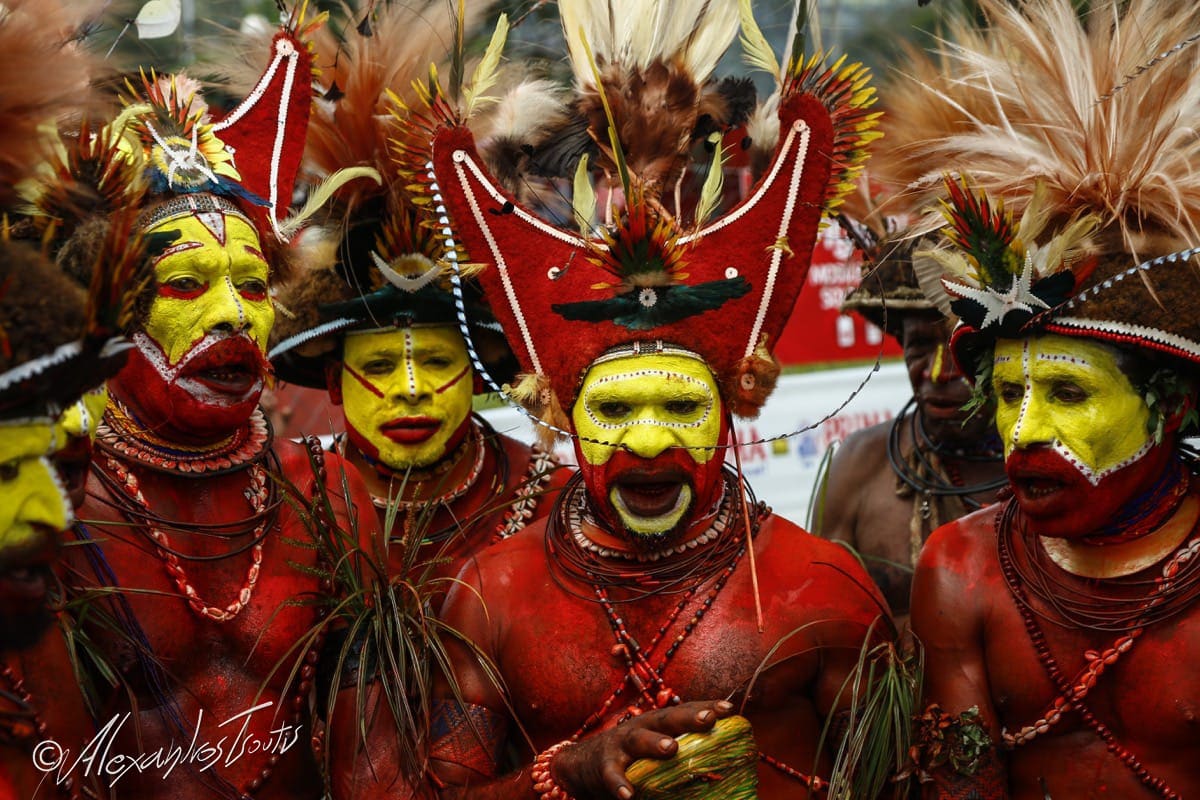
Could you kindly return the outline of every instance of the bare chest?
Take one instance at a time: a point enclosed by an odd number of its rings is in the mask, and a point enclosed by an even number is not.
[[[804,653],[807,643],[802,633],[787,641],[789,622],[780,615],[770,620],[764,632],[757,631],[752,597],[742,575],[738,574],[710,601],[707,589],[690,596],[657,597],[635,603],[605,605],[588,596],[567,598],[552,584],[533,594],[537,611],[519,625],[508,625],[500,649],[501,669],[510,688],[519,719],[549,740],[616,723],[632,709],[647,710],[678,696],[682,701],[731,698],[753,716],[755,709],[777,709],[807,699],[817,666],[816,656]]]
[[[314,607],[296,602],[317,592],[319,579],[301,570],[316,566],[316,551],[293,544],[309,535],[287,502],[255,520],[250,505],[235,484],[209,486],[207,480],[195,480],[189,491],[156,492],[153,483],[142,490],[150,507],[162,522],[90,500],[78,516],[86,522],[88,544],[68,549],[73,579],[83,592],[101,587],[94,601],[102,612],[123,621],[117,626],[96,625],[92,635],[113,666],[137,686],[145,679],[147,657],[141,637],[163,669],[202,695],[222,698],[242,676],[257,685],[274,672],[277,676],[268,684],[283,682],[289,669],[280,670],[291,650],[317,620]],[[197,608],[226,611],[230,618],[219,620]],[[155,529],[166,532],[166,540],[152,536]]]
[[[993,702],[1006,732],[1017,736],[1033,734],[1033,742],[1085,732],[1099,744],[1095,723],[1101,723],[1120,743],[1136,752],[1179,753],[1181,748],[1200,753],[1200,678],[1188,666],[1200,658],[1200,604],[1195,603],[1179,616],[1147,627],[1142,634],[1130,638],[1118,633],[1084,632],[1066,629],[1043,620],[1038,622],[1045,638],[1045,647],[1036,648],[1014,603],[1006,596],[997,608],[987,630],[986,655]],[[1062,712],[1062,698],[1072,692],[1071,709]],[[1089,726],[1086,716],[1096,721]]]

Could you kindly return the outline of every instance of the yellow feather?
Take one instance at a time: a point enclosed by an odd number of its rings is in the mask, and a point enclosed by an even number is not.
[[[592,235],[596,206],[596,195],[590,179],[588,168],[588,155],[584,154],[580,159],[574,176],[572,202],[573,213],[577,224],[582,235],[587,237]]]
[[[496,100],[484,94],[496,83],[497,72],[509,29],[507,14],[501,14],[484,55],[473,73],[471,83],[464,91],[465,105],[465,117],[469,119],[480,103]]]
[[[712,162],[702,188],[695,216],[695,225],[698,227],[715,211],[721,200],[723,187],[723,166],[725,161],[720,132],[709,135],[709,141],[714,144],[714,152]]]
[[[745,62],[752,68],[763,70],[772,76],[778,85],[782,80],[780,65],[774,51],[766,39],[753,16],[752,0],[739,0],[739,12],[741,24],[740,41],[743,45]]]

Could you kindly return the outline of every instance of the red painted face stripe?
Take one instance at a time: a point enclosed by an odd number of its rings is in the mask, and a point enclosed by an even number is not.
[[[202,247],[202,243],[196,242],[181,242],[169,247],[157,255],[152,262],[152,266],[156,266],[164,259],[177,254]]]
[[[346,372],[358,381],[361,385],[378,398],[384,398],[385,394],[377,387],[355,371],[348,365],[343,365]]]
[[[456,376],[435,390],[435,393],[440,395],[449,389],[461,380],[469,371],[470,365],[468,362]]]

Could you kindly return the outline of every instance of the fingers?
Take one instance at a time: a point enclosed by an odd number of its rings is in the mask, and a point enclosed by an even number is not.
[[[679,748],[675,737],[688,733],[709,731],[718,720],[733,713],[733,705],[725,701],[707,701],[683,704],[679,706],[646,713],[627,722],[621,744],[621,758],[607,760],[601,769],[601,778],[607,790],[619,800],[628,800],[633,797],[633,788],[624,772],[629,764],[641,758],[668,759],[674,756]]]
[[[733,712],[733,705],[725,701],[688,702],[681,705],[644,714],[632,720],[629,724],[650,729],[659,733],[674,737],[687,733],[707,731],[721,718],[728,716]]]

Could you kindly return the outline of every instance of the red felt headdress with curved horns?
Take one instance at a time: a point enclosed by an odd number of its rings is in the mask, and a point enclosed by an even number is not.
[[[662,343],[683,347],[702,356],[719,380],[725,401],[741,416],[755,415],[774,384],[762,370],[803,285],[823,212],[837,200],[860,162],[877,115],[865,112],[874,99],[861,66],[826,65],[819,57],[798,63],[785,82],[779,108],[780,134],[772,162],[746,200],[721,217],[693,231],[684,231],[656,205],[628,197],[627,214],[615,232],[588,238],[543,221],[523,207],[488,174],[465,125],[449,123],[434,131],[431,188],[441,205],[443,234],[463,247],[471,260],[487,265],[480,276],[491,305],[527,375],[516,394],[545,418],[562,420],[561,408],[570,408],[587,367],[604,352],[627,344],[644,352]],[[621,274],[617,261],[644,261]],[[645,269],[647,260],[666,266]],[[640,280],[640,276],[653,272],[654,280]]]

